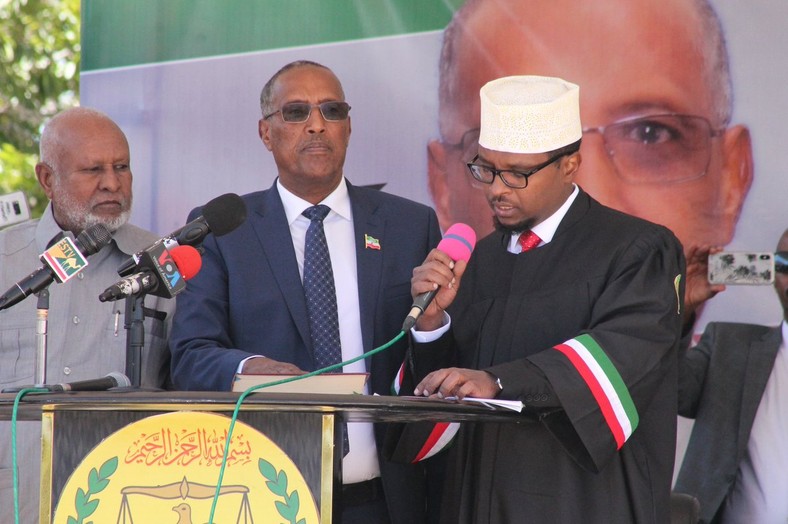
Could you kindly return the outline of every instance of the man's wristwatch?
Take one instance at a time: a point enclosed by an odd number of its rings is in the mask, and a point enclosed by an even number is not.
[[[500,394],[503,390],[503,386],[499,377],[488,371],[484,371],[489,374],[491,378],[493,378],[498,389],[498,394]]]

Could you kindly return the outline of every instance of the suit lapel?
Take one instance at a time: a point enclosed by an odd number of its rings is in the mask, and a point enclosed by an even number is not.
[[[356,251],[358,279],[359,301],[363,348],[365,353],[373,348],[373,333],[383,267],[383,258],[387,253],[385,241],[385,219],[380,216],[377,204],[369,198],[362,198],[359,194],[359,190],[348,182],[347,186],[353,212],[354,232]],[[378,249],[367,247],[368,239],[372,245],[375,241],[379,242]]]
[[[310,335],[306,305],[302,282],[298,270],[289,227],[281,200],[275,182],[273,186],[266,192],[261,206],[253,210],[255,219],[252,223],[255,233],[270,264],[271,271],[305,346],[312,354],[312,344]]]
[[[743,453],[747,445],[755,416],[773,367],[781,339],[780,327],[771,330],[759,340],[753,341],[748,348],[740,417],[738,440],[739,454]]]

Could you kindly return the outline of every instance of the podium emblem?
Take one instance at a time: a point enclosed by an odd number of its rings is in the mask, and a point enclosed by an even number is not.
[[[62,492],[55,511],[53,524],[77,524],[91,522],[115,522],[122,524],[137,522],[154,522],[162,524],[203,524],[208,522],[214,498],[216,502],[213,522],[217,524],[234,523],[245,524],[279,522],[290,524],[316,524],[320,521],[317,505],[301,473],[290,458],[263,433],[237,420],[225,461],[226,439],[230,418],[219,414],[199,412],[174,412],[149,417],[126,426],[106,438],[89,453],[70,476]],[[216,490],[221,466],[225,468],[221,486]]]

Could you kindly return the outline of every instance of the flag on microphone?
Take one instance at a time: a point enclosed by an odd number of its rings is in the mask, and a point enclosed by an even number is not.
[[[40,258],[42,262],[46,263],[52,270],[56,279],[59,283],[63,283],[73,277],[88,265],[87,258],[80,253],[73,240],[69,237],[65,237],[58,242],[43,253]]]

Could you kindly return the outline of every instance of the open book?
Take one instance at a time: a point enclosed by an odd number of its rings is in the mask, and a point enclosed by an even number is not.
[[[288,380],[284,383],[265,387],[255,390],[255,392],[300,393],[347,394],[363,394],[368,377],[368,373],[325,373],[300,379],[304,375],[268,374],[236,374],[234,378],[232,392],[242,392],[254,386]]]

